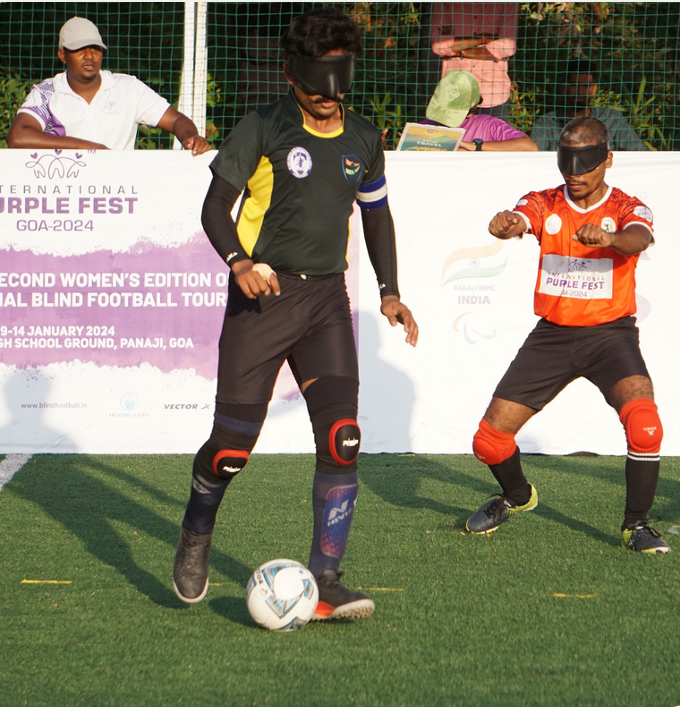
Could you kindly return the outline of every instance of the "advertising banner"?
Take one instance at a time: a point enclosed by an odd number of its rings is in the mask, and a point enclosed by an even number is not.
[[[160,451],[167,443],[172,451],[182,450],[199,418],[209,419],[216,364],[215,345],[225,301],[227,270],[215,255],[200,227],[200,208],[210,177],[208,156],[193,158],[188,152],[144,153],[9,150],[1,152],[0,213],[0,359],[6,411],[0,437],[2,451]]]
[[[218,342],[225,304],[228,270],[209,244],[200,224],[200,212],[210,178],[210,154],[194,158],[186,152],[100,152],[4,150],[0,154],[0,442],[1,452],[192,453],[205,441],[212,423]],[[348,279],[360,356],[362,452],[470,453],[471,438],[498,381],[534,323],[533,293],[539,249],[532,235],[505,243],[488,235],[487,224],[497,211],[512,207],[525,192],[560,184],[553,154],[387,153],[388,186],[397,234],[401,293],[421,326],[421,341],[415,350],[405,344],[402,328],[392,329],[380,314],[377,284],[363,245],[359,215],[352,217]],[[657,244],[642,256],[638,269],[638,311],[642,349],[654,380],[666,433],[662,453],[680,455],[676,381],[669,353],[675,338],[675,307],[669,288],[679,253],[670,228],[671,191],[679,160],[674,154],[617,154],[607,181],[642,199],[654,211]],[[523,451],[549,453],[589,452],[626,454],[621,424],[593,385],[578,380],[524,428],[517,439]],[[313,452],[313,439],[306,409],[288,368],[283,367],[256,452]]]

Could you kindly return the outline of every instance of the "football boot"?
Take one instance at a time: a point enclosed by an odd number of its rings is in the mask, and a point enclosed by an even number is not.
[[[182,527],[180,533],[173,571],[173,586],[176,594],[183,601],[189,603],[196,603],[202,600],[208,591],[208,583],[209,557],[212,533],[204,534],[199,534]]]
[[[363,618],[371,615],[375,608],[374,602],[364,594],[350,590],[342,584],[339,580],[343,573],[330,569],[325,569],[317,580],[319,592],[319,602],[311,620],[316,621],[338,619],[354,619]]]
[[[646,521],[640,521],[630,525],[622,531],[622,546],[635,551],[652,554],[657,553],[666,553],[670,552],[670,548],[666,542],[662,539],[659,532],[649,526]]]
[[[538,497],[535,487],[530,484],[531,492],[529,501],[523,505],[518,505],[502,494],[496,495],[480,507],[466,522],[466,527],[469,532],[476,534],[489,534],[496,530],[501,524],[508,521],[514,513],[533,510],[538,504]]]

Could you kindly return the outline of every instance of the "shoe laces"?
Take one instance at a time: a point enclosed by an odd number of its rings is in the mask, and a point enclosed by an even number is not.
[[[190,570],[201,563],[205,549],[210,544],[211,536],[199,539],[197,535],[188,534],[186,537],[185,565],[186,569]]]
[[[627,528],[634,533],[638,532],[650,535],[655,538],[661,538],[661,534],[655,529],[648,525],[647,521],[638,521],[634,526]]]
[[[499,494],[495,496],[493,501],[484,511],[487,516],[495,520],[499,520],[503,512],[509,510],[513,506],[503,494]]]

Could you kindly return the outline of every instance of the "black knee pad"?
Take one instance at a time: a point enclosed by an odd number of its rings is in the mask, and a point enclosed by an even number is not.
[[[317,380],[306,389],[305,396],[314,433],[317,455],[317,470],[327,473],[347,473],[357,470],[356,461],[360,447],[361,433],[356,419],[357,413],[358,381],[352,378],[342,377],[330,377]]]
[[[257,440],[257,436],[239,434],[225,429],[218,425],[214,425],[210,438],[201,448],[195,457],[194,470],[208,480],[213,480],[217,477],[229,480],[239,473],[248,461],[249,455]]]

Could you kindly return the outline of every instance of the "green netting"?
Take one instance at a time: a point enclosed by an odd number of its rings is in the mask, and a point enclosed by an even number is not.
[[[438,22],[442,3],[367,2],[363,3],[289,3],[215,2],[207,4],[208,87],[205,107],[209,139],[217,144],[247,111],[278,96],[285,88],[276,41],[292,16],[308,8],[332,5],[353,16],[364,30],[365,50],[357,65],[354,85],[347,102],[382,129],[387,128],[387,145],[394,148],[399,128],[406,122],[422,120],[429,99],[442,73],[442,58],[432,52],[432,38],[456,31]],[[537,116],[563,108],[568,59],[590,57],[597,69],[597,91],[591,105],[609,107],[621,113],[651,150],[678,150],[677,81],[679,65],[680,3],[625,2],[561,3],[503,3],[515,7],[517,15],[517,49],[507,68],[513,86],[506,114],[508,121],[530,134]],[[185,3],[0,2],[0,146],[5,146],[9,125],[31,85],[62,70],[56,54],[56,39],[62,22],[75,15],[88,17],[98,25],[109,48],[105,54],[104,69],[137,75],[176,105],[179,97],[183,56]],[[171,147],[171,140],[155,129],[141,129],[138,148]],[[473,15],[482,3],[455,3]]]

